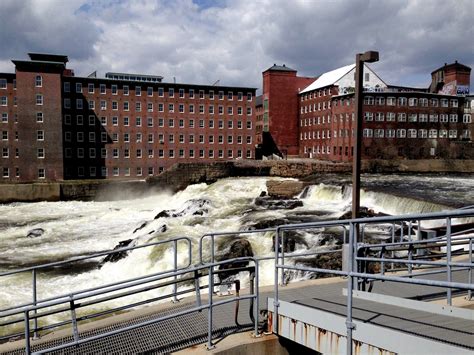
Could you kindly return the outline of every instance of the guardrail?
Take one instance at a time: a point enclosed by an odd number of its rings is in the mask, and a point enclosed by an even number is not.
[[[452,297],[452,289],[459,289],[468,291],[468,298],[474,289],[472,281],[472,271],[474,264],[472,257],[472,241],[474,236],[456,237],[453,244],[453,237],[451,233],[452,219],[470,217],[474,217],[474,209],[462,209],[452,211],[426,214],[416,214],[400,216],[388,216],[324,222],[307,223],[279,226],[276,231],[275,250],[277,250],[279,243],[284,245],[284,232],[297,229],[326,228],[343,224],[349,228],[349,242],[346,250],[347,266],[346,270],[338,270],[323,268],[305,267],[294,265],[285,265],[284,261],[279,263],[281,259],[275,252],[274,295],[274,304],[273,329],[278,329],[279,285],[278,281],[280,271],[283,275],[285,270],[293,270],[343,276],[347,278],[347,313],[346,320],[347,342],[347,354],[352,354],[352,331],[354,327],[352,320],[352,312],[353,290],[359,287],[358,278],[365,280],[379,280],[439,287],[446,288],[447,302],[450,306]],[[393,246],[413,248],[414,245],[427,247],[427,243],[437,243],[436,247],[446,246],[446,261],[412,260],[412,254],[408,253],[406,260],[402,258],[387,258],[383,255],[392,243],[382,243],[374,245],[358,243],[358,237],[364,235],[360,233],[367,225],[386,224],[401,224],[402,231],[404,222],[414,220],[419,221],[436,220],[445,221],[446,229],[446,234],[442,237],[429,240],[418,241],[410,240],[393,243]],[[388,276],[383,272],[377,273],[361,272],[361,264],[369,262],[381,263],[401,263],[409,266],[407,275],[399,276]],[[444,268],[447,275],[447,280],[443,281],[415,278],[411,266],[415,265]],[[452,245],[468,245],[468,262],[452,262]],[[459,268],[468,269],[468,280],[464,282],[452,282],[452,268]],[[383,250],[381,257],[373,257],[359,256],[359,251],[370,251],[373,250]],[[464,234],[472,232],[468,229]],[[423,274],[417,272],[417,277]]]
[[[0,311],[0,318],[22,315],[21,318],[10,319],[0,325],[23,323],[27,354],[30,352],[30,335],[46,329],[72,324],[74,341],[44,351],[53,351],[95,340],[182,315],[207,309],[209,317],[207,346],[212,349],[212,316],[214,307],[227,303],[247,299],[254,302],[252,308],[255,335],[258,335],[259,263],[265,260],[274,260],[274,322],[278,322],[279,278],[282,285],[286,284],[285,271],[313,272],[347,277],[348,298],[347,303],[347,330],[348,344],[352,344],[352,290],[377,280],[426,285],[446,288],[447,300],[451,303],[452,289],[467,290],[470,298],[474,289],[472,282],[473,257],[472,253],[474,236],[468,235],[473,229],[451,234],[451,223],[454,218],[474,217],[474,208],[439,213],[338,220],[286,225],[268,229],[204,234],[199,240],[199,265],[192,266],[192,242],[190,238],[182,237],[138,246],[107,251],[66,261],[53,263],[2,273],[0,277],[25,272],[32,272],[32,302],[11,307]],[[174,253],[174,267],[169,270],[40,300],[36,300],[36,276],[37,270],[115,253],[153,246],[172,242]],[[142,322],[116,330],[87,338],[80,338],[77,326],[79,321],[96,317],[156,301],[177,297],[192,292],[196,295],[196,306],[174,314]],[[238,258],[216,261],[216,239],[227,236],[245,236],[268,232],[275,232],[273,256]],[[336,228],[341,230],[342,238],[346,245],[344,249],[321,250],[304,253],[285,253],[285,231]],[[213,276],[229,270],[215,270],[220,266],[241,261],[252,262],[253,267],[236,270],[253,272],[250,294],[231,298],[214,303],[213,296],[214,286],[218,285]],[[75,309],[172,285],[172,292],[119,307],[78,317]],[[334,270],[322,267],[305,267],[295,264],[288,264],[289,259],[340,252],[347,252],[347,269]],[[361,242],[369,225],[392,225],[390,242],[371,244]],[[446,223],[446,234],[439,237],[419,240],[420,221],[440,220]],[[38,318],[67,311],[71,318],[61,322],[38,327]],[[468,245],[468,261],[452,261],[452,246]],[[446,247],[446,253],[437,255],[438,261],[429,260],[416,251]],[[187,244],[188,262],[178,267],[178,245],[181,241]],[[452,270],[468,270],[468,282],[452,282]],[[417,277],[441,271],[447,274],[447,281],[436,281]],[[202,305],[200,290],[208,288],[209,303]],[[210,248],[209,260],[204,259],[205,240],[209,238]],[[194,287],[178,291],[177,284],[189,281]],[[369,272],[368,264],[380,264],[380,273]],[[408,271],[404,274],[394,276],[387,273],[401,269]],[[395,229],[399,224],[401,230],[400,239],[394,237]],[[208,284],[201,287],[199,279],[208,276]],[[406,257],[394,257],[398,251],[406,251]],[[411,221],[416,221],[417,232],[414,236]],[[407,265],[407,268],[394,268],[397,264]],[[34,329],[29,329],[32,320]],[[407,234],[403,231],[408,224]],[[279,329],[275,323],[272,329]],[[422,266],[427,269],[419,272]]]
[[[171,239],[135,246],[100,252],[85,256],[73,258],[63,261],[44,264],[0,273],[0,278],[3,277],[29,272],[32,274],[32,302],[12,306],[0,310],[0,319],[9,316],[21,313],[29,307],[41,306],[43,304],[58,298],[66,298],[86,292],[98,291],[107,292],[109,288],[118,287],[122,289],[129,287],[136,281],[148,278],[152,278],[162,274],[189,268],[192,262],[192,242],[190,238],[186,237],[177,237]],[[165,270],[157,273],[107,284],[68,294],[38,300],[37,295],[37,274],[39,270],[44,270],[77,262],[97,258],[103,256],[126,252],[138,249],[147,248],[164,244],[172,244],[173,250],[173,269],[169,270]],[[178,244],[184,241],[187,245],[188,262],[178,268]],[[43,327],[38,327],[38,316],[33,318],[33,330],[34,338],[38,337],[38,331],[54,328],[66,324],[62,322]],[[88,318],[92,318],[96,317],[119,310],[130,308],[138,304],[134,304],[127,307],[116,308],[88,316]],[[0,327],[22,322],[22,319],[14,319],[1,322]],[[175,301],[178,296],[176,278],[175,279],[173,297]],[[18,333],[16,334],[1,335],[0,340],[22,334]],[[37,312],[33,307],[33,315]]]
[[[253,257],[242,257],[198,266],[142,279],[129,284],[127,287],[136,287],[150,282],[163,280],[171,277],[175,278],[190,273],[194,273],[194,276],[189,278],[195,280],[205,275],[197,273],[205,269],[208,273],[208,303],[204,305],[201,303],[199,282],[194,290],[197,297],[197,305],[167,316],[159,317],[155,319],[143,321],[111,331],[105,332],[101,334],[80,339],[77,324],[79,320],[76,316],[76,309],[83,306],[87,299],[93,299],[93,302],[97,302],[94,297],[104,295],[104,290],[84,291],[66,296],[58,297],[52,300],[36,305],[25,307],[21,310],[24,315],[24,320],[25,350],[27,354],[31,354],[30,334],[30,320],[38,318],[42,316],[52,314],[48,309],[55,306],[68,305],[60,310],[70,312],[71,318],[67,323],[72,323],[73,331],[73,341],[38,351],[33,354],[39,354],[61,350],[69,347],[78,345],[135,329],[172,318],[207,309],[208,311],[208,348],[213,348],[212,337],[213,315],[213,308],[228,303],[248,299],[254,299],[253,312],[255,334],[258,334],[258,314],[259,292],[258,287],[253,287],[254,291],[250,295],[237,296],[222,301],[214,302],[213,298],[214,280],[214,275],[220,272],[229,272],[229,269],[217,271],[212,270],[216,267],[226,264],[247,261],[254,261],[255,284],[258,285],[258,263]],[[120,296],[129,296],[143,291],[143,289],[132,289],[121,294]],[[122,290],[124,286],[114,286],[107,289],[106,293]],[[6,316],[20,313],[20,310],[12,310],[1,315]],[[169,298],[173,295],[166,295],[158,298],[160,299]],[[170,284],[165,282],[156,287],[162,287]],[[37,311],[47,309],[43,315]],[[29,315],[33,312],[33,318]],[[179,279],[182,281],[187,279]]]

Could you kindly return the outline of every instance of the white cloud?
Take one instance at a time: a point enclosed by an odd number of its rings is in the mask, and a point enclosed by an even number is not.
[[[283,63],[298,70],[300,75],[312,76],[352,62],[356,52],[372,49],[380,51],[381,61],[372,66],[388,83],[412,85],[428,85],[430,72],[445,63],[456,60],[474,67],[473,46],[469,39],[474,37],[473,4],[471,0],[412,0],[290,1],[279,0],[253,1],[197,1],[201,6],[189,0],[137,0],[131,1],[115,0],[71,1],[49,0],[26,1],[4,0],[0,3],[0,21],[7,30],[0,37],[0,71],[11,57],[25,57],[27,51],[55,52],[69,55],[71,62],[69,66],[76,70],[76,74],[85,75],[97,69],[101,75],[108,71],[136,72],[163,75],[166,81],[190,82],[208,84],[220,79],[221,84],[261,87],[261,72],[274,63]]]

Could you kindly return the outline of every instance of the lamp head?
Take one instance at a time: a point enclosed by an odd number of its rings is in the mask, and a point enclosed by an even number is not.
[[[379,53],[376,51],[368,51],[362,54],[361,53],[360,60],[363,62],[371,63],[373,62],[377,62],[379,59]]]

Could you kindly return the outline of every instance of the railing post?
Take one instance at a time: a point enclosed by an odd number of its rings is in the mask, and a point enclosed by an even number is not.
[[[255,285],[254,290],[255,294],[254,311],[254,320],[255,321],[254,328],[254,332],[255,337],[259,337],[258,325],[259,319],[259,273],[258,260],[254,260],[255,268],[255,274],[254,281]]]
[[[36,306],[37,304],[37,292],[36,269],[32,269],[32,297],[33,305]],[[38,337],[37,329],[38,327],[38,321],[36,317],[34,317],[33,324],[33,339],[37,339]],[[37,312],[36,308],[33,311],[33,315],[36,316]]]
[[[446,229],[447,243],[446,247],[447,255],[447,280],[448,282],[452,282],[451,258],[451,219],[449,216],[446,220]],[[452,304],[452,291],[450,287],[448,287],[447,290],[447,304],[451,306]]]
[[[472,236],[469,240],[469,263],[472,265],[473,263],[473,241]],[[473,283],[472,274],[472,266],[468,269],[468,283],[471,284]],[[472,299],[472,290],[468,290],[467,300],[471,301]]]
[[[209,293],[208,314],[208,340],[207,349],[209,350],[215,348],[215,347],[212,342],[212,328],[213,322],[212,317],[213,319],[213,291],[214,285],[213,287],[214,282],[213,277],[213,266],[209,266],[209,289],[208,293]]]
[[[77,343],[79,340],[79,335],[77,321],[76,313],[75,308],[74,297],[72,293],[69,297],[70,301],[69,300],[71,314],[72,328],[74,341]]]
[[[412,239],[412,222],[410,219],[408,229],[408,241],[411,243]],[[412,260],[413,252],[412,245],[413,244],[409,244],[408,255],[408,260],[410,261]],[[407,269],[408,267],[408,274],[411,275],[412,273],[412,268],[413,268],[412,264],[408,264]]]
[[[210,236],[211,238],[211,263],[214,263],[215,261],[215,240],[214,235],[211,234]]]
[[[353,277],[352,272],[353,274],[354,249],[354,237],[356,229],[354,223],[352,222],[350,223],[349,242],[349,248],[350,252],[348,254],[349,259],[348,261],[347,293],[347,316],[346,320],[347,338],[347,346],[346,355],[352,355],[352,332],[355,327],[352,321],[352,315]]]
[[[392,231],[391,235],[392,234],[391,238],[392,244],[395,243],[395,223],[392,223]],[[393,250],[391,252],[391,259],[394,259],[394,256],[395,254]],[[391,262],[391,267],[390,267],[392,271],[394,268],[394,264],[395,263]]]
[[[351,267],[350,271],[359,271],[359,262],[356,257],[357,257],[358,253],[358,240],[359,228],[360,228],[359,224],[355,224],[357,225],[353,225],[352,238],[352,245],[351,242],[351,233],[350,231],[349,238],[349,246],[350,254],[349,259],[350,257],[349,264],[350,262],[352,269]],[[357,289],[360,290],[360,286],[358,277],[353,277],[352,280],[352,285],[353,289]],[[363,228],[366,226],[364,225],[361,227]]]
[[[284,230],[281,234],[281,242],[279,245],[281,244],[281,264],[284,265],[284,261],[285,257],[284,252]],[[285,286],[286,284],[285,275],[285,271],[286,270],[282,269],[281,280],[281,286]]]
[[[30,343],[30,335],[29,316],[29,312],[27,309],[24,313],[25,331],[25,352],[27,355],[31,354]]]
[[[178,241],[175,239],[173,243],[174,245],[174,272],[176,273],[177,272],[178,258]],[[177,275],[175,274],[174,277],[173,293],[174,293],[173,299],[173,303],[175,303],[179,302],[178,298],[177,297]]]
[[[279,241],[280,229],[278,226],[275,233],[274,248],[275,257],[274,261],[275,265],[274,276],[274,314],[272,318],[272,323],[273,321],[272,328],[274,333],[278,334],[278,308],[280,304],[279,301],[279,295],[278,280],[279,268],[277,267],[278,263],[278,249]]]

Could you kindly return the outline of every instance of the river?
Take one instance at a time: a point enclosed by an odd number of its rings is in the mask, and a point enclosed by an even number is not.
[[[96,202],[73,201],[69,202],[14,203],[0,206],[0,272],[50,262],[64,260],[74,257],[114,248],[121,240],[134,239],[135,246],[176,236],[187,236],[193,240],[193,264],[198,262],[197,256],[198,240],[201,235],[214,231],[236,231],[250,228],[262,222],[285,220],[293,221],[295,216],[305,216],[311,220],[336,218],[350,209],[351,196],[341,188],[347,179],[333,176],[310,187],[306,197],[302,198],[303,206],[292,210],[270,210],[256,207],[253,202],[266,188],[266,181],[270,178],[234,178],[224,179],[210,185],[202,184],[193,185],[177,193],[164,192],[131,200],[122,200],[118,195],[114,201]],[[361,197],[361,205],[390,214],[437,211],[462,205],[474,205],[474,179],[469,176],[368,175],[363,178],[365,189]],[[98,267],[101,258],[69,268],[56,269],[38,273],[38,299],[139,276],[171,268],[173,261],[171,245],[136,250],[124,259]],[[0,278],[0,309],[31,300],[31,272],[18,275]],[[254,235],[248,238],[255,254],[259,256],[271,255],[272,233]],[[297,245],[298,251],[320,249],[321,235],[317,233],[305,233],[304,242]],[[262,265],[260,277],[264,284],[271,284],[273,280],[272,266],[270,261]],[[154,218],[159,212],[170,209],[182,212],[183,216]],[[39,237],[27,237],[28,231],[39,227],[45,232]],[[183,245],[179,258],[181,266],[188,261]],[[204,209],[199,209],[199,201],[206,201]],[[155,295],[164,290],[154,291]],[[162,232],[164,224],[167,231]]]

